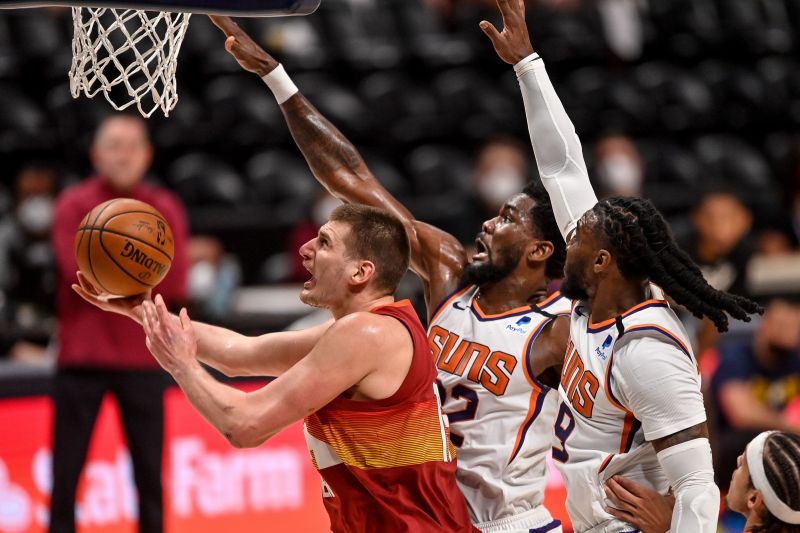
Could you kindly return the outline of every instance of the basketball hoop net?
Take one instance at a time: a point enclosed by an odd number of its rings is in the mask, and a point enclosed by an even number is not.
[[[134,105],[144,117],[150,117],[159,107],[167,117],[176,104],[178,99],[175,75],[178,55],[191,15],[187,13],[155,12],[127,9],[72,7],[74,25],[73,48],[73,59],[69,75],[72,96],[76,98],[82,93],[91,98],[101,91],[114,108],[121,111]]]

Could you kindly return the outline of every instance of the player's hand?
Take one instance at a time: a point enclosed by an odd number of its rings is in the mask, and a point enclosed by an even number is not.
[[[638,484],[622,476],[614,476],[607,481],[604,489],[607,497],[617,508],[609,507],[605,509],[609,514],[634,526],[644,533],[666,533],[671,528],[671,520],[675,499],[672,493],[665,496],[656,491]]]
[[[161,295],[157,295],[153,301],[146,300],[143,304],[144,316],[143,325],[146,336],[146,344],[148,348],[164,369],[173,374],[186,368],[190,365],[196,364],[197,344],[196,334],[193,327],[186,308],[182,308],[177,321],[168,311]]]
[[[502,16],[503,28],[501,32],[491,23],[485,20],[480,22],[480,27],[491,41],[499,57],[507,63],[514,65],[534,52],[525,19],[525,7],[524,0],[496,0]]]
[[[77,271],[78,284],[72,284],[71,288],[86,301],[105,311],[116,313],[130,318],[141,325],[143,320],[143,312],[142,303],[151,298],[151,290],[148,289],[145,293],[128,297],[117,297],[108,295],[95,288],[83,274],[81,271]]]
[[[224,32],[227,37],[225,44],[226,49],[245,70],[255,73],[262,77],[278,67],[278,62],[260,46],[243,30],[230,17],[209,15],[212,22]]]

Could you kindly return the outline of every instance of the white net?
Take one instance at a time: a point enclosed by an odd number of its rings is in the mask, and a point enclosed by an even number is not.
[[[69,75],[72,97],[78,97],[81,92],[91,98],[101,91],[115,109],[122,110],[135,105],[143,116],[148,117],[160,108],[166,117],[175,106],[178,98],[175,74],[178,54],[189,23],[190,13],[150,12],[130,9],[88,8],[73,7],[72,11],[74,24],[73,59]]]

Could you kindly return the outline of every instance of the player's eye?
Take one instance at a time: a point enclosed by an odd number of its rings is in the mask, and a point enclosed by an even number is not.
[[[512,220],[511,216],[509,215],[504,215],[502,218],[503,221],[507,223],[511,222]]]

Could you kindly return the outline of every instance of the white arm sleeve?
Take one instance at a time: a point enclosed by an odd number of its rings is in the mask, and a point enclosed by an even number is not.
[[[670,532],[685,532],[712,533],[716,532],[720,501],[720,492],[714,481],[711,449],[708,439],[700,438],[681,443],[661,451],[656,455],[673,489],[676,500],[672,516]]]
[[[540,176],[551,200],[556,220],[565,240],[575,228],[580,217],[598,202],[590,183],[579,138],[548,76],[543,62],[537,54],[532,54],[514,66],[521,90],[532,144]]]

